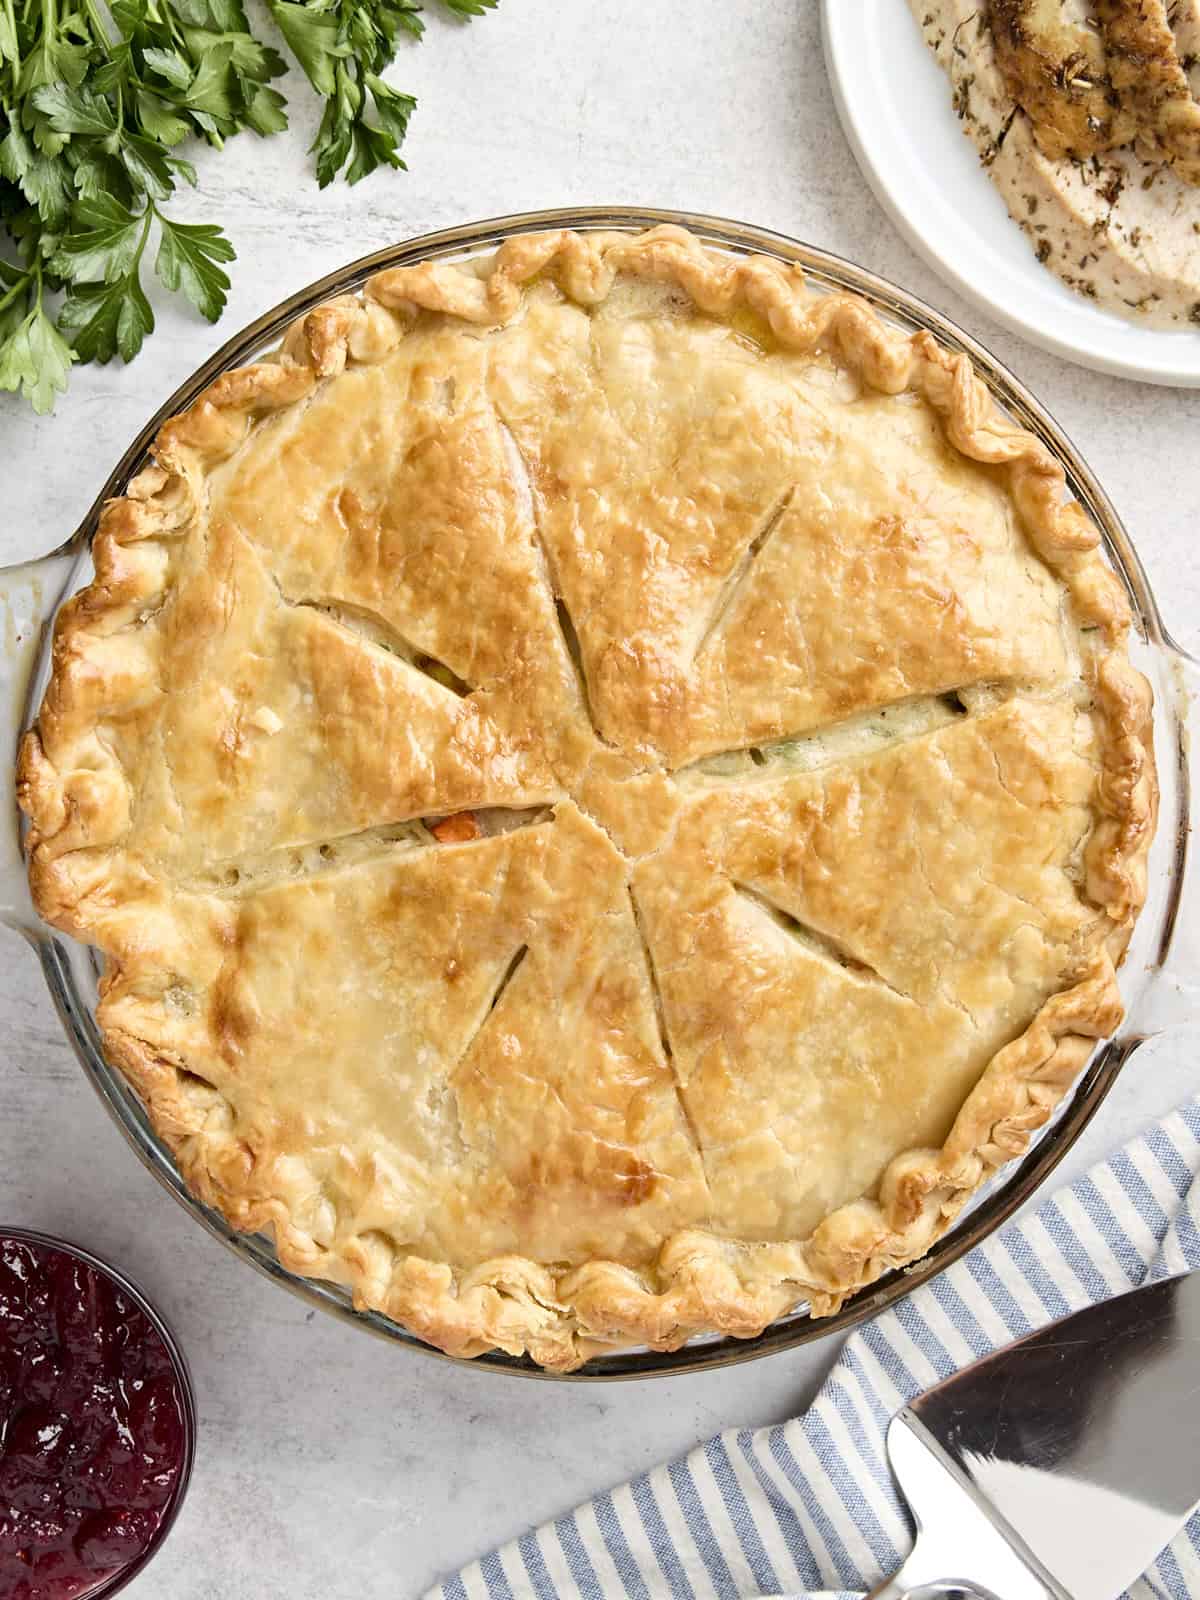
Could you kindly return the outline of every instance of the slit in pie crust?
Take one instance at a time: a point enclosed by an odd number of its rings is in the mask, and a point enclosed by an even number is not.
[[[487,263],[393,268],[299,321],[274,357],[225,375],[158,435],[152,464],[103,512],[92,581],[59,617],[52,679],[19,763],[34,896],[47,919],[105,954],[99,1028],[195,1192],[242,1229],[270,1229],[288,1269],[349,1284],[357,1300],[458,1356],[500,1347],[561,1371],[626,1342],[671,1349],[700,1331],[750,1336],[801,1301],[821,1315],[887,1270],[920,1257],[994,1168],[1020,1152],[1122,1011],[1114,972],[1142,901],[1155,806],[1147,685],[1127,660],[1125,597],[1052,455],[998,412],[966,357],[892,328],[853,295],[813,293],[793,266],[711,253],[681,229],[636,235],[559,233],[510,239]]]

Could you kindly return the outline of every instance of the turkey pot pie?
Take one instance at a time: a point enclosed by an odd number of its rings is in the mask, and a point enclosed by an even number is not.
[[[499,1348],[562,1371],[625,1342],[670,1349],[704,1330],[749,1337],[802,1300],[820,1315],[887,1270],[920,1257],[994,1168],[1020,1152],[1122,1011],[1114,972],[1142,901],[1155,806],[1147,685],[1126,659],[1127,603],[1053,457],[999,413],[965,357],[896,331],[853,295],[811,293],[798,269],[768,258],[728,258],[665,226],[639,236],[559,233],[510,239],[487,263],[396,268],[304,317],[272,358],[225,375],[158,435],[152,464],[103,512],[92,581],[60,615],[50,687],[19,761],[34,893],[44,916],[105,955],[99,1027],[195,1192],[242,1229],[271,1229],[287,1269],[349,1284],[356,1298],[453,1355]]]

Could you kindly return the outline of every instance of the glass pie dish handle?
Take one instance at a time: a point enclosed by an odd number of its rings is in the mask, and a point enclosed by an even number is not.
[[[0,921],[33,938],[41,927],[29,895],[15,791],[17,749],[21,733],[31,718],[31,702],[42,686],[36,679],[46,634],[86,552],[86,540],[81,530],[62,546],[43,557],[22,564],[0,568],[0,748],[3,752],[4,770],[0,782]]]
[[[1139,991],[1116,1043],[1126,1055],[1143,1042],[1167,1032],[1200,1027],[1200,835],[1195,824],[1200,807],[1200,662],[1163,632],[1158,652],[1160,664],[1156,677],[1156,755],[1162,803],[1152,864],[1150,894],[1154,895],[1156,873],[1167,879],[1168,899],[1154,934],[1156,941],[1146,960]],[[1154,863],[1159,851],[1166,860],[1165,870]]]

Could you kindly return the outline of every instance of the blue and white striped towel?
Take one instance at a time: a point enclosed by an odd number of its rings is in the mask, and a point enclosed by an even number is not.
[[[884,1445],[886,1423],[905,1401],[961,1366],[1050,1320],[1153,1278],[1200,1266],[1200,1097],[983,1245],[850,1338],[808,1413],[786,1424],[725,1434],[485,1556],[432,1590],[427,1600],[722,1600],[777,1594],[860,1593],[894,1571],[911,1545],[911,1528],[890,1477]],[[1200,1512],[1131,1592],[1137,1600],[1200,1600]]]

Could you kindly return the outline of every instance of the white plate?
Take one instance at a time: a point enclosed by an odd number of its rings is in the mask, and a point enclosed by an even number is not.
[[[891,219],[917,251],[962,293],[1008,327],[1055,354],[1105,372],[1161,384],[1200,387],[1200,331],[1148,329],[1100,310],[1068,289],[1038,263],[1023,232],[1016,226],[952,111],[950,82],[922,38],[905,0],[822,0],[824,51],[843,128],[863,172]]]

